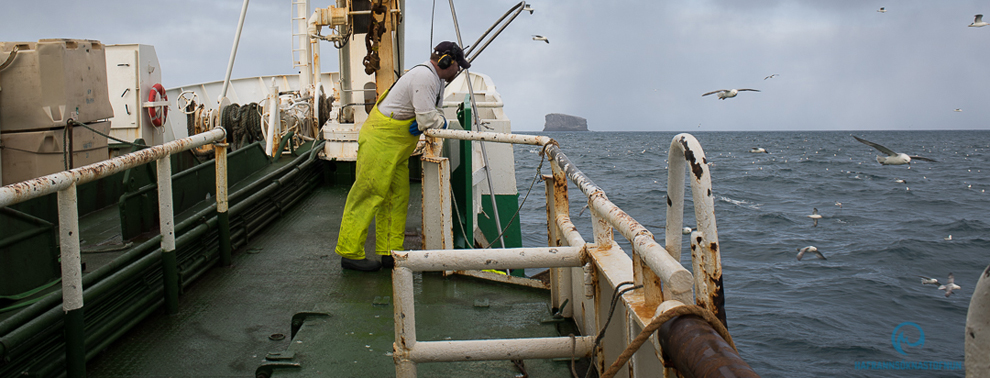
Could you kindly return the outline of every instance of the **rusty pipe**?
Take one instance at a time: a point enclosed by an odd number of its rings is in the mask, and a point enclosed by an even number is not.
[[[658,331],[658,339],[667,360],[673,363],[681,375],[688,378],[733,377],[760,377],[739,355],[737,351],[716,332],[712,325],[699,316],[693,315],[681,315],[673,318],[663,324]]]

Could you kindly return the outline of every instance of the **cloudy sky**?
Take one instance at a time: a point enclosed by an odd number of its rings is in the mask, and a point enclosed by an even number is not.
[[[474,63],[472,70],[491,76],[506,103],[505,110],[516,131],[541,131],[546,113],[563,113],[586,117],[592,131],[793,130],[884,130],[989,129],[990,27],[968,28],[976,13],[990,13],[990,3],[984,0],[903,0],[891,1],[855,0],[807,1],[755,0],[637,1],[533,0],[534,14],[523,13]],[[136,43],[154,45],[163,68],[163,84],[168,87],[223,79],[242,3],[237,0],[192,1],[98,0],[5,1],[0,40],[19,41],[58,38],[96,39],[106,44]],[[232,76],[237,77],[291,73],[290,0],[252,0]],[[406,0],[407,62],[425,61],[430,48],[432,0]],[[517,1],[455,1],[465,43],[472,42]],[[456,40],[447,0],[436,3],[433,40]],[[702,93],[731,87],[760,89],[722,101]],[[337,71],[335,59],[325,59],[323,71]],[[549,37],[550,44],[531,40],[534,33]],[[327,7],[331,2],[311,1],[312,7]],[[334,50],[324,43],[323,53]]]

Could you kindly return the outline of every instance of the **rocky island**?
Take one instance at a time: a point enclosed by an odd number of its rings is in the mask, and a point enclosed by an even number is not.
[[[587,120],[581,117],[557,113],[550,113],[545,116],[545,127],[543,131],[588,131]]]

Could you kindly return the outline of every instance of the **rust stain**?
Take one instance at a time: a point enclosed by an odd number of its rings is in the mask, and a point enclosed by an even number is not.
[[[670,207],[672,206],[672,202],[668,194],[666,197],[667,206]]]
[[[718,245],[716,242],[712,242],[711,244],[710,242],[710,247],[713,253],[718,253]]]
[[[692,172],[696,178],[700,180],[704,173],[704,164],[699,162],[695,156],[694,152],[688,147],[687,139],[682,139],[681,142],[685,152],[684,151],[685,158],[689,163],[691,167]]]
[[[699,243],[700,244],[703,240],[704,239],[700,236],[696,237],[696,243]]]
[[[712,192],[710,188],[707,191],[707,196],[710,197],[712,196]]]

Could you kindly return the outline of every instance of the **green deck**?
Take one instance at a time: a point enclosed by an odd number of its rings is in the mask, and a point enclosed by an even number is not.
[[[274,369],[274,376],[301,377],[378,377],[395,375],[391,354],[393,336],[391,272],[366,273],[341,270],[338,256],[333,252],[347,187],[320,186],[261,234],[253,236],[250,245],[235,251],[231,267],[216,267],[196,281],[180,296],[179,313],[168,316],[160,309],[87,364],[89,377],[253,377],[260,366],[276,362],[297,363],[298,367]],[[549,316],[549,291],[493,283],[465,277],[443,277],[438,273],[416,274],[417,338],[422,340],[512,338],[556,336],[572,332],[568,323],[540,323]],[[511,361],[420,364],[418,376],[515,376],[519,372]],[[530,376],[570,376],[570,367],[567,361],[528,360],[524,362]],[[417,235],[420,228],[419,184],[414,184],[406,235]],[[290,341],[293,315],[306,312],[327,314],[310,316]],[[407,236],[406,249],[419,249],[419,236]],[[275,362],[273,352],[293,358]],[[488,307],[477,307],[475,303],[487,300]]]

